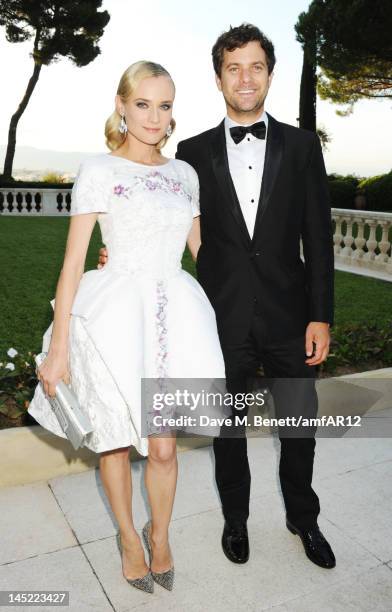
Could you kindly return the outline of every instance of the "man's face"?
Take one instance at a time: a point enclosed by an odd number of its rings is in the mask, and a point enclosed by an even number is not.
[[[268,74],[267,60],[265,52],[258,41],[252,41],[243,46],[232,51],[224,51],[223,61],[220,79],[216,74],[216,81],[219,89],[223,94],[227,107],[232,109],[237,114],[252,114],[257,112],[262,109],[272,80],[272,74]]]

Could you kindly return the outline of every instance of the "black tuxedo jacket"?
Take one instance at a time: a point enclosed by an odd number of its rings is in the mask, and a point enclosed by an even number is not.
[[[268,114],[268,128],[264,168],[253,237],[249,235],[229,170],[223,121],[216,127],[179,143],[176,156],[192,165],[198,174],[200,186],[201,230],[202,243],[197,256],[196,266],[198,278],[215,310],[220,338],[223,345],[237,344],[245,341],[255,311],[260,315],[265,331],[265,341],[277,342],[303,335],[308,321],[333,322],[333,293],[334,271],[333,238],[328,183],[319,138],[315,133],[279,122]],[[305,265],[300,257],[300,237],[302,237]]]

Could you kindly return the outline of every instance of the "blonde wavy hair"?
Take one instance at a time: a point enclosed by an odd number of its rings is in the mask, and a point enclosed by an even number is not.
[[[125,104],[134,90],[143,79],[149,77],[167,76],[172,80],[171,76],[167,70],[159,64],[152,62],[143,60],[132,64],[125,70],[121,78],[117,89],[117,93]],[[115,110],[106,121],[105,126],[105,132],[106,144],[109,149],[113,151],[120,147],[124,142],[126,138],[126,134],[120,133],[118,129],[120,124],[121,118],[120,114]],[[156,146],[158,150],[162,149],[170,138],[166,134]],[[172,117],[170,124],[173,132],[174,131],[176,123]]]

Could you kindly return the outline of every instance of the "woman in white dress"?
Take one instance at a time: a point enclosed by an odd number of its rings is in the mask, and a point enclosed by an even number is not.
[[[53,322],[44,334],[42,350],[49,353],[36,373],[40,381],[27,411],[43,426],[59,436],[65,437],[51,409],[47,396],[53,397],[58,380],[71,382],[80,404],[93,423],[94,431],[86,437],[85,446],[100,454],[99,467],[104,488],[119,527],[117,541],[122,557],[123,576],[135,587],[151,592],[155,581],[171,591],[174,577],[174,567],[168,539],[168,532],[177,480],[176,439],[172,432],[143,436],[146,417],[141,409],[141,378],[224,378],[224,365],[212,306],[199,283],[180,266],[186,242],[195,260],[200,243],[198,176],[193,168],[184,161],[162,157],[161,150],[175,127],[172,111],[175,89],[169,73],[159,64],[141,61],[131,65],[121,77],[115,100],[115,110],[105,124],[106,143],[112,152],[91,156],[82,163],[72,191],[71,216],[65,254],[55,296]],[[145,559],[142,543],[133,523],[131,502],[132,492],[129,452],[131,445],[147,458],[145,479],[151,510],[151,520],[143,528],[143,539],[149,553],[149,566]],[[103,268],[84,272],[85,259],[92,231],[98,219],[102,238],[110,253],[110,262]]]

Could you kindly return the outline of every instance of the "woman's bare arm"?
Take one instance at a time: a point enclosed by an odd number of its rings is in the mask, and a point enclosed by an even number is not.
[[[97,219],[98,213],[89,213],[71,216],[63,264],[59,277],[56,290],[52,333],[47,357],[38,370],[38,377],[42,383],[46,394],[53,397],[55,393],[55,387],[58,381],[63,378],[69,379],[68,366],[68,340],[70,316],[72,306],[77,289],[84,271],[86,255],[92,232]]]
[[[187,240],[187,244],[192,257],[193,261],[196,261],[199,248],[200,248],[201,243],[200,220],[200,216],[196,216],[198,217],[194,217],[190,232],[189,232]]]

